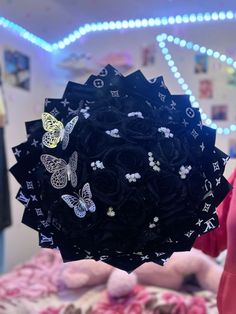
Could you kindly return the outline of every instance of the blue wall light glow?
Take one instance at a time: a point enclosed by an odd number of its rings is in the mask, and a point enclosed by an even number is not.
[[[192,95],[193,94],[191,90],[181,75],[166,45],[166,41],[172,43],[181,47],[181,48],[185,48],[185,47],[194,51],[198,51],[203,54],[206,54],[214,58],[219,60],[219,62],[225,63],[236,69],[236,61],[232,59],[232,58],[206,47],[195,44],[186,41],[177,37],[169,36],[164,33],[157,36],[156,39],[163,54],[165,59],[169,61],[167,63],[171,71],[185,94],[191,95],[189,98],[191,102],[194,107],[199,107],[199,103],[196,100],[195,96]],[[231,133],[236,131],[236,125],[234,124],[230,125],[230,127],[221,128],[208,117],[206,113],[205,114],[201,108],[199,110],[201,114],[202,120],[204,120],[206,124],[213,128],[217,130],[217,133],[227,135]],[[221,17],[223,19],[223,11]]]
[[[215,21],[220,21],[236,19],[236,13],[232,11],[222,12],[204,13],[193,14],[187,15],[187,14],[180,16],[181,15],[165,17],[134,19],[118,21],[102,22],[87,24],[84,25],[75,30],[66,37],[54,43],[49,43],[41,38],[31,33],[25,29],[18,25],[3,17],[0,17],[0,26],[13,31],[21,37],[35,45],[36,45],[45,50],[51,52],[61,49],[63,49],[86,34],[91,32],[108,31],[126,29],[153,27],[177,24],[196,23]],[[180,42],[181,48],[187,46],[188,49],[192,49],[192,44],[193,43],[188,43],[184,40],[182,40],[181,43],[179,38],[175,38],[172,36],[168,36],[168,41],[177,44]],[[196,52],[199,48],[196,44],[193,48]],[[204,50],[205,47],[201,47]]]

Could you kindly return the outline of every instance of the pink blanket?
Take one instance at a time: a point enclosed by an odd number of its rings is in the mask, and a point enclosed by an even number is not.
[[[41,249],[39,254],[35,256],[27,262],[16,267],[10,272],[0,277],[0,300],[7,299],[22,297],[33,299],[47,296],[52,293],[56,293],[61,288],[59,282],[59,275],[61,270],[62,260],[58,251],[49,249]]]

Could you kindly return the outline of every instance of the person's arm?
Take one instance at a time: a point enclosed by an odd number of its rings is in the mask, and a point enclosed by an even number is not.
[[[227,248],[227,230],[226,226],[228,214],[229,211],[232,194],[232,190],[231,190],[226,197],[218,207],[217,212],[219,220],[219,224],[220,226],[216,229],[212,231],[197,238],[194,244],[194,247],[201,250],[205,253],[209,255],[214,257],[218,256],[221,252]],[[234,183],[236,175],[236,168],[235,170],[228,180],[231,185]]]

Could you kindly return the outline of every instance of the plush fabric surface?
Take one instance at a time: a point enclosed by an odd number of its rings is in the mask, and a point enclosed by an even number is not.
[[[139,286],[137,285],[132,294],[126,297],[117,299],[112,299],[108,297],[107,292],[104,286],[98,286],[87,291],[80,295],[75,291],[65,292],[60,295],[54,294],[50,296],[36,300],[28,300],[25,298],[21,298],[0,302],[0,314],[143,314],[218,314],[216,302],[215,294],[205,291],[198,292],[192,295],[184,293],[180,293],[170,290],[149,286]]]
[[[131,274],[115,269],[104,263],[87,260],[63,264],[58,250],[42,249],[39,253],[23,264],[17,266],[10,272],[0,277],[0,314],[126,314],[169,314],[194,314],[217,313],[215,294],[207,291],[199,291],[196,287],[192,289],[183,289],[184,276],[186,278],[190,271],[194,269],[194,265],[199,269],[203,269],[203,259],[199,259],[202,253],[198,251],[189,253],[189,257],[184,252],[180,257],[178,252],[175,264],[172,259],[164,268],[151,263],[144,264],[137,272]],[[178,285],[174,286],[170,279],[173,275],[177,279]],[[178,293],[169,289],[181,290],[185,293]],[[199,280],[198,275],[195,271],[195,277]],[[150,273],[156,274],[151,279]],[[123,277],[119,275],[119,271],[123,273]],[[191,259],[196,261],[191,265]],[[184,267],[184,262],[189,267]],[[181,269],[176,265],[182,265]],[[130,276],[134,277],[132,282]],[[159,288],[158,285],[166,288]],[[174,263],[174,267],[170,266]]]

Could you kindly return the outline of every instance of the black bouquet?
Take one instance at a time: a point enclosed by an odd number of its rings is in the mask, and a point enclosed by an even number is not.
[[[13,148],[18,163],[10,169],[21,186],[16,198],[25,205],[23,223],[39,231],[39,243],[41,247],[59,248],[64,261],[72,261],[80,259],[90,259],[101,260],[124,270],[131,271],[143,263],[152,261],[162,265],[173,252],[189,250],[198,236],[212,230],[218,226],[216,208],[231,188],[223,175],[228,156],[215,147],[215,130],[202,125],[199,110],[192,107],[187,95],[171,95],[161,77],[148,81],[139,70],[124,78],[113,66],[108,65],[96,76],[92,75],[84,85],[69,82],[62,99],[46,99],[44,112],[41,120],[26,122],[27,141]]]

